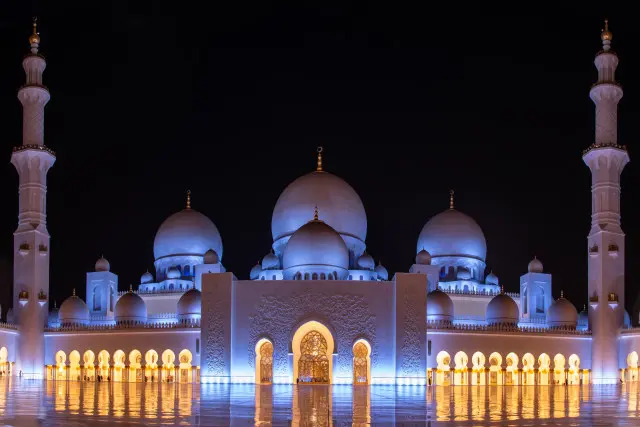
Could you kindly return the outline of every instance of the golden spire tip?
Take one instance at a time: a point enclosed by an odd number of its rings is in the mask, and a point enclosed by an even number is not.
[[[37,17],[33,17],[33,21],[32,26],[33,28],[32,33],[29,38],[29,43],[33,45],[34,44],[38,44],[40,43],[40,39],[39,34],[37,31]]]
[[[317,204],[314,209],[314,220],[317,221],[319,220],[319,216]]]
[[[604,22],[605,22],[605,26],[603,30],[601,30],[601,40],[604,42],[608,42],[603,44],[609,45],[613,37],[612,33],[609,31],[608,20],[609,19],[605,19]],[[609,49],[604,49],[607,50]]]
[[[505,293],[504,290],[504,285],[501,285],[501,293],[504,294]]]
[[[450,203],[449,207],[450,209],[454,209],[454,193],[455,193],[453,189],[451,189],[450,192]]]
[[[131,283],[129,286],[129,292],[133,292],[133,288]]]
[[[76,291],[74,287],[72,291],[72,296],[76,296]]]
[[[318,146],[317,149],[317,171],[323,171],[323,162],[322,158],[323,148],[322,146]]]
[[[191,190],[187,190],[186,208],[187,209],[191,209]]]
[[[561,292],[560,298],[564,298],[563,291],[562,289]]]

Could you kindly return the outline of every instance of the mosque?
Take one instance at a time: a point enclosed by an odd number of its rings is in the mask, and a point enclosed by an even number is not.
[[[46,222],[46,175],[57,157],[44,143],[44,108],[51,97],[41,78],[47,62],[39,52],[40,39],[34,22],[29,54],[22,60],[27,82],[17,93],[23,108],[23,144],[14,148],[10,159],[19,174],[19,214],[14,239],[13,305],[0,327],[0,374],[58,381],[95,381],[213,383],[296,383],[434,385],[612,384],[637,381],[640,331],[632,328],[624,306],[624,234],[620,225],[620,175],[629,158],[626,147],[617,143],[617,104],[623,93],[614,76],[619,57],[611,50],[612,35],[607,25],[601,35],[603,49],[594,57],[599,79],[589,91],[596,108],[595,141],[581,154],[592,175],[592,221],[584,252],[589,261],[584,310],[580,312],[552,286],[552,273],[545,271],[541,259],[533,258],[521,275],[518,292],[507,294],[495,273],[486,270],[487,244],[482,229],[472,218],[456,209],[452,191],[447,209],[428,220],[417,238],[415,264],[393,276],[366,251],[367,215],[361,199],[350,185],[324,168],[322,150],[318,150],[316,168],[285,187],[276,203],[271,220],[273,243],[260,263],[252,268],[246,280],[223,268],[223,240],[214,222],[192,207],[188,193],[185,207],[162,222],[154,239],[155,272],[144,271],[137,286],[122,291],[108,261],[101,257],[86,277],[86,302],[73,293],[57,308],[49,302],[49,235]]]

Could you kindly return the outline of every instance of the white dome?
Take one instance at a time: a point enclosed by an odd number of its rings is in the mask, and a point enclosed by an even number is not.
[[[194,287],[183,294],[180,298],[177,304],[177,314],[180,320],[193,319],[200,319],[201,315],[201,292]]]
[[[167,278],[170,279],[179,279],[181,276],[180,270],[176,267],[174,266],[175,267],[170,267],[167,272]]]
[[[262,268],[259,262],[257,264],[253,266],[250,272],[250,278],[251,280],[255,280],[259,278],[259,277],[262,272]]]
[[[138,295],[130,291],[118,299],[115,308],[115,319],[117,323],[122,322],[145,323],[147,318],[147,309],[144,300]]]
[[[140,283],[143,284],[152,283],[154,280],[154,278],[152,274],[148,271],[141,276]]]
[[[97,272],[110,271],[110,263],[103,257],[101,257],[96,261],[95,266],[95,271]]]
[[[505,294],[499,294],[490,301],[486,309],[486,320],[488,324],[517,324],[519,317],[519,311],[516,302],[509,296]]]
[[[438,289],[437,289],[427,294],[427,321],[452,321],[454,316],[454,305],[450,297],[444,292]]]
[[[430,253],[427,250],[423,249],[417,253],[415,260],[416,264],[423,265],[431,265],[432,258]]]
[[[88,325],[90,318],[89,310],[85,302],[74,294],[74,295],[68,298],[62,303],[58,312],[59,321],[61,325]]]
[[[365,270],[372,270],[375,268],[375,264],[374,260],[372,256],[365,252],[364,254],[359,257],[357,261],[357,265],[360,269]]]
[[[367,217],[362,201],[354,189],[342,179],[330,173],[322,171],[315,171],[298,178],[285,188],[276,203],[272,218],[272,234],[276,253],[281,253],[288,237],[293,235],[297,230],[308,222],[310,215],[316,205],[320,213],[320,218],[335,230],[343,237],[349,248],[356,246],[360,248],[357,256],[364,251],[367,228]]]
[[[578,314],[578,318],[577,325],[583,329],[587,329],[588,327],[588,311],[586,307],[586,305],[583,310],[579,313]]]
[[[384,281],[388,281],[389,275],[387,270],[380,262],[375,268],[374,270],[377,274],[379,279]]]
[[[547,323],[549,327],[559,327],[576,328],[578,321],[578,313],[574,305],[568,300],[563,297],[561,297],[554,301],[550,306],[547,313]]]
[[[210,249],[205,252],[204,257],[203,263],[206,264],[218,264],[219,262],[219,258],[218,254],[215,250],[211,249]]]
[[[298,229],[290,238],[284,250],[283,259],[283,267],[286,277],[290,279],[297,273],[303,274],[308,273],[312,275],[325,273],[327,275],[336,273],[338,279],[343,279],[348,272],[349,264],[349,253],[344,241],[338,232],[325,222],[314,219]]]
[[[214,223],[206,216],[192,209],[188,208],[171,215],[161,225],[156,234],[154,242],[154,256],[156,260],[169,256],[188,255],[203,256],[210,249],[215,250],[220,258],[222,258],[222,241],[218,230]]]
[[[262,261],[261,265],[263,270],[275,269],[279,269],[280,267],[280,262],[279,258],[275,255],[273,251],[270,251],[269,253],[265,255]]]
[[[435,216],[429,220],[422,230],[419,237],[417,247],[418,252],[425,248],[433,257],[453,256],[456,257],[468,257],[485,261],[487,248],[485,236],[477,223],[469,216],[454,209],[449,209]]]
[[[534,259],[529,262],[528,267],[528,272],[533,273],[542,273],[543,271],[543,265],[540,260],[535,257],[534,258]]]
[[[499,285],[499,279],[497,275],[496,275],[491,271],[489,275],[487,275],[485,279],[485,283],[488,284]]]

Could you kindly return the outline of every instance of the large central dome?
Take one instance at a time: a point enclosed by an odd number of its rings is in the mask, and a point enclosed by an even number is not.
[[[430,253],[433,258],[440,257],[467,257],[485,261],[487,248],[485,236],[477,223],[469,216],[455,209],[451,208],[431,218],[423,228],[418,239],[417,250],[418,252],[424,249]]]
[[[161,225],[156,234],[154,242],[154,256],[156,260],[165,257],[171,256],[190,255],[202,256],[210,249],[215,250],[220,260],[222,257],[222,242],[220,234],[216,226],[209,218],[197,211],[190,208],[186,208],[168,217]]]
[[[365,209],[359,196],[351,186],[340,178],[330,173],[319,170],[305,175],[292,182],[281,194],[275,206],[272,218],[272,234],[274,241],[274,249],[277,254],[282,253],[284,246],[291,235],[308,222],[310,213],[317,207],[322,216],[322,220],[341,235],[349,249],[354,248],[357,256],[364,252],[367,227],[367,219]]]

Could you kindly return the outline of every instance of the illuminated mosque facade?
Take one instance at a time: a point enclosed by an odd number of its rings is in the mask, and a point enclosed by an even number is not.
[[[49,235],[46,225],[46,174],[57,158],[44,144],[44,109],[50,95],[42,80],[46,60],[39,53],[40,40],[34,23],[30,52],[22,63],[28,79],[17,95],[23,106],[23,144],[13,149],[11,161],[19,173],[19,216],[14,238],[13,306],[0,328],[0,374],[64,381],[266,383],[396,384],[401,385],[465,385],[601,384],[637,380],[640,331],[632,328],[624,306],[624,236],[620,224],[620,175],[629,158],[625,147],[617,144],[617,104],[623,93],[613,76],[619,59],[610,48],[612,36],[607,27],[602,33],[603,48],[594,58],[599,78],[589,93],[596,107],[596,140],[582,155],[592,175],[592,222],[584,252],[588,260],[588,282],[584,290],[589,302],[581,313],[563,296],[553,299],[552,276],[537,257],[531,260],[521,278],[518,293],[505,293],[497,275],[486,269],[487,240],[477,222],[455,208],[452,191],[448,208],[427,221],[417,239],[415,263],[406,271],[392,275],[366,251],[367,215],[357,192],[341,178],[326,171],[319,150],[315,170],[293,181],[277,199],[271,222],[273,243],[260,263],[251,268],[248,281],[223,268],[223,239],[211,219],[192,208],[189,194],[185,208],[166,219],[160,226],[154,240],[155,274],[145,271],[135,289],[119,290],[118,278],[105,258],[100,258],[86,278],[86,301],[73,294],[57,308],[49,303]]]

